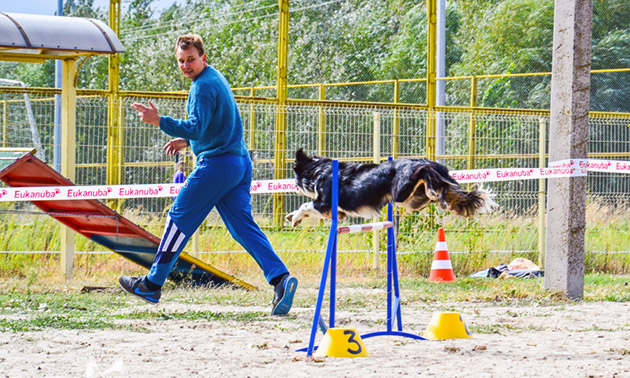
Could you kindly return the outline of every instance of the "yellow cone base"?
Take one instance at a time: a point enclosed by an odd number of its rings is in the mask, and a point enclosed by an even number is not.
[[[329,328],[313,356],[316,357],[342,357],[347,358],[364,357],[368,357],[369,354],[360,336],[355,329],[347,328]]]
[[[424,335],[425,338],[431,340],[438,340],[462,338],[471,338],[472,336],[469,332],[460,314],[455,312],[450,312],[448,313],[434,313],[430,322]]]

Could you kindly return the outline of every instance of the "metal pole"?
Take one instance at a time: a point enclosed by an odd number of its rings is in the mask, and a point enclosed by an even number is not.
[[[252,102],[250,105],[249,113],[250,117],[249,122],[249,139],[248,148],[250,153],[256,149],[256,119],[255,104]],[[250,97],[256,97],[256,89],[251,87],[250,92]]]
[[[61,99],[61,95],[55,95],[55,107],[53,139],[53,167],[57,172],[61,172]],[[56,60],[55,67],[55,88],[61,88],[62,80],[62,63],[60,60]],[[63,0],[58,0],[57,9],[57,16],[63,16]]]
[[[381,148],[380,144],[381,134],[381,115],[377,112],[372,113],[374,117],[373,138],[373,160],[375,164],[379,164],[381,159]],[[373,263],[373,269],[378,270],[380,267],[380,233],[378,229],[374,229],[372,237]],[[373,222],[377,222],[379,218],[373,218]]]
[[[277,107],[276,116],[275,135],[274,178],[280,179],[285,177],[285,164],[287,117],[286,110],[288,75],[288,42],[289,20],[289,0],[279,0],[279,22],[278,45],[277,90]],[[276,227],[281,228],[284,221],[284,196],[280,192],[273,195],[274,221]]]
[[[324,321],[321,321],[321,312],[327,278],[328,270],[331,269],[331,287],[336,285],[336,280],[333,276],[333,272],[337,273],[332,266],[337,263],[332,259],[336,257],[337,234],[338,221],[337,217],[338,211],[338,160],[332,160],[332,182],[331,213],[331,226],[329,234],[328,241],[319,287],[318,295],[315,307],[315,312],[312,325],[311,333],[307,350],[307,356],[312,356],[314,349],[315,338],[318,325]],[[329,328],[334,328],[334,316],[335,292],[331,288],[330,307],[331,310]],[[322,330],[326,327],[322,326]]]
[[[339,185],[339,160],[332,160],[332,187],[331,210],[331,230],[334,230],[334,243],[332,244],[332,248],[330,256],[330,291],[329,298],[330,302],[329,307],[329,328],[335,328],[335,317],[336,295],[336,271],[337,259],[338,215]]]
[[[319,106],[318,129],[318,143],[317,150],[319,156],[325,156],[325,151],[326,145],[325,141],[326,121],[325,109],[324,106]],[[319,89],[319,99],[323,101],[325,98],[325,86],[320,84]]]
[[[538,211],[538,264],[541,269],[544,265],[544,259],[546,243],[545,237],[546,235],[545,225],[546,211],[546,179],[539,179]],[[539,167],[543,168],[547,166],[546,161],[546,122],[542,117],[539,121]]]
[[[445,67],[446,41],[446,18],[445,14],[446,0],[437,0],[436,35],[436,106],[445,106],[445,80],[437,80],[437,78],[442,78],[446,76]],[[441,156],[445,154],[445,122],[443,113],[438,111],[436,114],[436,156]]]
[[[436,151],[435,147],[436,139],[435,98],[436,94],[436,5],[436,0],[427,0],[426,4],[427,9],[428,33],[427,38],[427,103],[428,111],[426,125],[426,155],[428,159],[435,160]]]
[[[122,168],[124,161],[123,144],[124,146],[123,120],[124,112],[121,107],[122,102],[119,91],[120,62],[120,58],[119,54],[113,54],[109,56],[109,65],[108,70],[109,80],[108,84],[109,94],[108,119],[107,158],[106,179],[108,185],[120,185],[123,181],[123,173]],[[120,36],[120,0],[110,0],[109,18],[110,26],[116,35]],[[123,200],[107,200],[109,206],[120,211]]]
[[[7,129],[8,121],[8,105],[7,101],[3,101],[3,107],[2,128],[2,147],[6,147],[7,137],[8,133]]]
[[[474,112],[471,112],[470,115],[468,135],[468,158],[467,169],[474,169],[475,165],[475,159],[476,150],[475,146],[476,123],[475,119]],[[477,78],[473,76],[471,80],[471,90],[470,107],[474,109],[477,105]]]
[[[392,139],[392,155],[394,159],[398,158],[400,147],[400,113],[398,108],[395,108],[393,114]],[[394,103],[400,103],[400,81],[395,79],[394,88]]]

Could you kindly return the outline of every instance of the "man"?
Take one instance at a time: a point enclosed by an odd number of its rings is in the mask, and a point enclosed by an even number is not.
[[[222,74],[208,64],[201,37],[197,35],[183,35],[178,38],[176,45],[176,56],[180,72],[192,82],[187,101],[187,119],[174,119],[168,116],[162,116],[150,100],[147,106],[137,103],[131,105],[142,121],[158,126],[167,134],[177,138],[168,142],[163,148],[167,155],[173,155],[190,145],[197,158],[197,164],[186,180],[167,216],[164,234],[149,273],[144,277],[134,277],[120,276],[119,283],[124,290],[151,303],[157,303],[161,295],[161,289],[186,243],[215,206],[233,238],[241,244],[260,266],[267,280],[274,288],[272,315],[284,315],[289,312],[298,283],[296,278],[290,275],[285,265],[272,248],[267,238],[253,219],[251,203],[250,186],[252,178],[252,164],[244,143],[242,121],[231,88]]]

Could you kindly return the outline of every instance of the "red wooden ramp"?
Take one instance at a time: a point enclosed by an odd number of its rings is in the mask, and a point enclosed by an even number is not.
[[[52,217],[83,236],[144,267],[150,268],[160,243],[160,239],[124,217],[98,200],[39,200],[31,202]],[[74,184],[33,155],[34,151],[28,152],[4,149],[0,151],[0,179],[10,186],[17,187],[72,186]],[[191,280],[194,285],[214,285],[233,284],[248,289],[256,289],[256,287],[223,272],[186,253],[182,252],[169,278],[176,282]]]

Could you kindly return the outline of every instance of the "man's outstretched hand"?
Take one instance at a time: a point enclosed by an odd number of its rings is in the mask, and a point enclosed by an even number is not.
[[[149,106],[148,107],[142,104],[138,103],[133,103],[129,106],[138,112],[138,115],[143,122],[159,126],[161,117],[157,109],[153,103],[150,101],[148,102]]]
[[[172,140],[166,143],[166,144],[163,148],[167,155],[174,155],[188,146],[188,143],[186,139],[182,138],[176,138]]]

